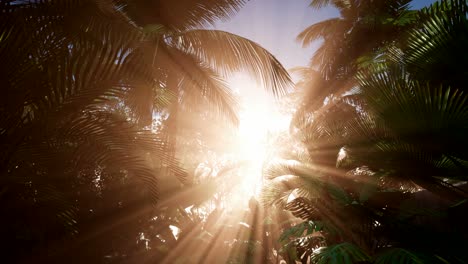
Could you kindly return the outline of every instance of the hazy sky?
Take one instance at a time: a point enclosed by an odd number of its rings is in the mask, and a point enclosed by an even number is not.
[[[326,19],[340,15],[334,8],[325,8],[318,10],[308,7],[310,0],[251,0],[231,19],[226,22],[218,22],[215,28],[237,34],[252,40],[258,43],[275,55],[282,64],[288,69],[297,66],[306,66],[314,51],[317,47],[318,43],[306,49],[302,48],[300,44],[294,40],[303,29],[312,24]],[[412,6],[418,9],[435,1],[433,0],[414,0]]]

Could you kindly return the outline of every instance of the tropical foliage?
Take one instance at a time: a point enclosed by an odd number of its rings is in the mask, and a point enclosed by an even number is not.
[[[311,26],[299,36],[307,43],[320,36],[325,39],[322,49],[313,56],[311,69],[300,69],[308,77],[297,86],[303,89],[304,99],[292,123],[293,134],[304,146],[286,155],[283,161],[270,165],[265,174],[271,181],[264,189],[263,198],[266,204],[280,206],[304,221],[282,232],[283,248],[297,256],[293,261],[317,263],[465,263],[468,258],[460,247],[466,239],[467,233],[459,218],[467,205],[466,171],[467,167],[466,147],[467,121],[466,69],[457,66],[458,45],[467,44],[464,36],[467,29],[467,1],[440,1],[412,15],[412,25],[391,41],[377,41],[372,49],[350,53],[341,49],[327,55],[337,59],[318,60],[322,50],[330,48],[329,41],[338,35],[345,38],[335,43],[348,47],[346,39],[355,34],[353,29],[345,29],[346,34],[336,33],[337,29],[328,27],[332,22],[328,21]],[[364,6],[363,1],[312,1],[312,6],[319,7],[331,3],[342,10]],[[346,60],[345,65],[355,69],[348,71],[326,71],[337,68],[326,64],[340,59]],[[346,72],[351,85],[347,86],[333,81],[342,79],[342,72]],[[364,66],[354,67],[368,58],[375,58]],[[403,4],[398,1],[381,1],[385,3]],[[357,14],[366,14],[364,9]],[[359,19],[364,24],[369,20]],[[360,40],[371,41],[361,36]]]
[[[87,262],[120,261],[137,257],[160,236],[162,241],[171,241],[168,217],[177,206],[187,207],[191,204],[172,202],[170,207],[157,203],[175,191],[185,191],[187,197],[194,193],[190,178],[174,154],[179,116],[184,112],[224,119],[235,126],[238,122],[236,101],[222,78],[232,71],[243,70],[253,74],[275,94],[280,95],[289,85],[289,76],[274,57],[254,42],[226,32],[205,30],[200,27],[219,18],[226,18],[243,5],[242,1],[67,1],[1,1],[0,37],[1,85],[5,94],[0,101],[1,183],[0,206],[2,214],[1,226],[3,261],[14,262],[23,259],[27,262]]]
[[[465,50],[468,45],[468,3],[464,0],[441,0],[421,10],[411,10],[411,0],[360,1],[356,0],[310,0],[310,6],[316,10],[331,5],[341,16],[310,25],[296,37],[303,46],[322,40],[308,67],[298,67],[289,71],[300,77],[292,92],[290,75],[275,57],[255,42],[228,32],[208,29],[216,21],[231,18],[247,1],[240,0],[27,0],[0,0],[0,82],[4,94],[0,99],[0,225],[2,263],[216,263],[467,263],[468,257],[465,248],[468,232],[464,219],[468,208],[468,106],[466,56]],[[229,156],[229,142],[235,141],[240,109],[239,96],[231,90],[226,80],[238,71],[249,74],[277,99],[286,98],[283,104],[289,114],[294,108],[289,131],[267,138],[271,149],[263,166],[263,186],[259,197],[234,197],[242,178],[252,177],[243,162]]]

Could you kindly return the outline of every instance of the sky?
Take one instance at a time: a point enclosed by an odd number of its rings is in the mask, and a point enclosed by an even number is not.
[[[339,16],[338,10],[329,7],[318,10],[308,7],[310,0],[251,0],[233,17],[227,21],[220,21],[215,25],[215,29],[227,31],[247,38],[256,42],[269,51],[288,69],[298,66],[306,66],[313,53],[320,43],[316,43],[308,48],[302,48],[301,44],[295,41],[297,35],[308,26],[323,20],[333,17]],[[426,6],[435,1],[433,0],[414,0],[410,6],[416,9]]]

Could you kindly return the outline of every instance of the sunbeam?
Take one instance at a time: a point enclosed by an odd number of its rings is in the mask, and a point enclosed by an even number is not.
[[[273,0],[0,0],[0,225],[1,263],[142,264],[152,263],[173,264],[305,264],[468,263],[466,213],[468,209],[468,51],[468,0],[299,0],[295,1]]]
[[[246,162],[246,167],[242,170],[241,179],[241,190],[243,196],[248,197],[258,195],[262,185],[262,169],[268,153],[271,148],[270,141],[272,135],[288,129],[290,117],[280,112],[274,98],[259,87],[258,83],[253,80],[246,75],[239,74],[230,80],[230,87],[240,94],[241,107],[239,131],[237,141],[233,143],[237,150],[235,158]]]

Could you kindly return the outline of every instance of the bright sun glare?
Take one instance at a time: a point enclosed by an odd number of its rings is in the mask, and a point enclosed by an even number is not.
[[[273,98],[264,88],[259,86],[255,81],[244,75],[237,75],[230,82],[235,92],[239,92],[241,104],[239,135],[239,141],[236,146],[238,159],[246,162],[247,167],[240,176],[241,178],[241,188],[239,195],[250,197],[258,194],[262,184],[262,167],[269,150],[269,134],[287,129],[289,122],[289,117],[279,112]]]

